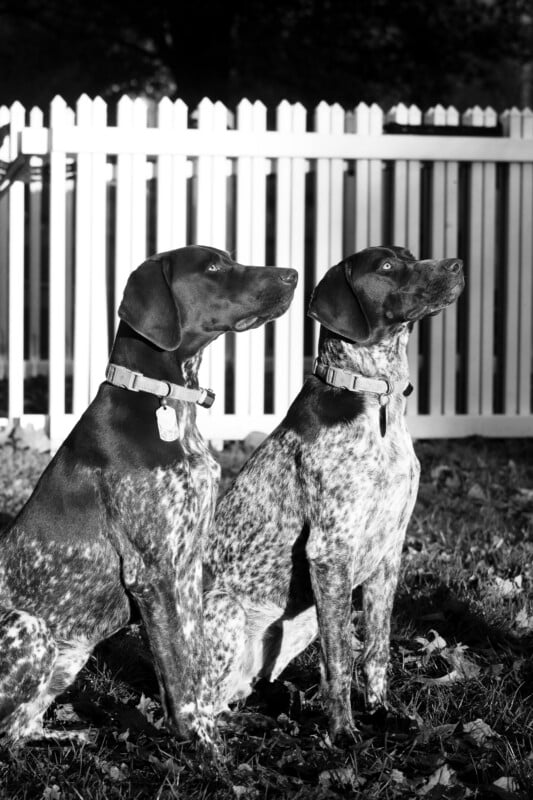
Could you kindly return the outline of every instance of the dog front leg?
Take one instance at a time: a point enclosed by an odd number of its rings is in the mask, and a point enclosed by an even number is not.
[[[177,576],[172,569],[173,565],[158,565],[156,571],[144,569],[137,561],[136,568],[128,574],[128,570],[124,570],[126,586],[138,604],[147,634],[159,683],[162,704],[168,724],[183,738],[195,734],[201,742],[211,746],[213,735],[212,713],[206,707],[202,696],[204,661],[204,640],[201,583],[201,564],[195,561],[186,570],[181,569]]]
[[[362,584],[363,600],[363,613],[365,628],[365,646],[363,660],[363,670],[366,686],[366,705],[371,712],[386,703],[386,674],[389,660],[391,615],[400,567],[403,535],[390,551],[386,554],[373,574]]]
[[[306,548],[309,564],[311,581],[316,605],[321,648],[322,689],[329,719],[331,738],[343,733],[354,735],[357,730],[353,720],[351,706],[351,691],[353,660],[351,641],[351,604],[353,556],[348,546],[339,546],[337,541],[334,554],[328,544],[329,536],[322,531],[312,531]]]

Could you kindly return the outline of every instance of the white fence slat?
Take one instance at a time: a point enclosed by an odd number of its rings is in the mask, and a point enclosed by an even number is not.
[[[8,246],[9,280],[8,295],[9,301],[8,354],[9,376],[8,399],[8,415],[12,418],[19,418],[23,415],[24,393],[24,184],[20,181],[14,181],[9,190],[9,242]],[[22,105],[16,101],[11,107],[9,131],[9,159],[14,162],[19,153],[18,144],[18,132],[24,127],[25,111]]]
[[[187,158],[183,155],[175,155],[170,152],[157,157],[157,189],[156,250],[160,252],[181,247],[186,245],[187,217]],[[187,127],[187,106],[180,99],[173,102],[167,97],[160,101],[158,108],[158,128],[172,130],[177,138]]]
[[[133,263],[132,240],[132,230],[131,197],[133,189],[132,176],[132,155],[128,153],[122,153],[117,156],[116,175],[115,269],[115,324],[118,324],[117,312],[128,276],[139,264]],[[134,125],[133,114],[133,102],[128,96],[123,96],[117,103],[117,127],[125,140],[131,133]]]
[[[90,351],[89,374],[89,399],[93,398],[100,384],[104,380],[105,368],[109,352],[106,265],[107,245],[106,241],[107,213],[107,175],[105,154],[96,153],[91,156],[91,269],[90,292]],[[102,99],[97,96],[92,103],[92,126],[94,130],[105,127],[107,122],[107,112],[106,105]]]
[[[314,284],[318,283],[329,267],[339,262],[343,255],[343,198],[344,162],[340,159],[325,159],[317,159],[315,177],[316,192],[316,226]],[[315,130],[320,133],[336,134],[344,132],[345,116],[343,109],[336,104],[331,106],[321,102],[315,110]],[[315,324],[315,340],[318,336],[319,325]]]
[[[305,208],[305,177],[307,168],[305,159],[297,157],[289,160],[279,159],[277,163],[276,207],[276,266],[295,268],[299,274],[299,281],[289,311],[275,322],[275,347],[274,410],[277,414],[285,412],[289,404],[302,386],[303,370],[304,292]],[[301,104],[291,105],[284,100],[277,108],[277,131],[283,133],[306,131],[306,112]]]
[[[266,159],[245,157],[237,160],[237,201],[236,216],[237,224],[236,259],[241,263],[259,266],[265,264],[266,232],[265,228],[266,214],[266,184],[267,164]],[[235,414],[261,414],[264,410],[265,370],[265,328],[261,327],[252,331],[240,334],[235,339]],[[239,130],[248,130],[252,136],[259,131],[266,130],[266,107],[261,103],[252,104],[244,99],[239,105],[237,111],[237,126]]]
[[[521,165],[516,162],[508,165],[507,239],[506,258],[507,264],[506,279],[506,324],[504,413],[514,415],[518,410],[518,371],[519,331],[520,285],[519,281],[520,245],[520,235]],[[501,116],[505,134],[513,139],[519,139],[521,135],[521,123],[520,112],[514,108]]]
[[[76,165],[77,176],[76,216],[75,227],[75,306],[73,372],[73,414],[80,417],[89,402],[90,350],[91,244],[92,240],[91,219],[92,206],[91,197],[91,153],[77,153]],[[87,126],[92,125],[92,102],[87,95],[83,95],[77,102],[77,124]]]
[[[483,167],[483,231],[482,246],[483,260],[482,283],[482,316],[481,339],[481,363],[482,367],[481,384],[481,401],[479,413],[489,416],[493,413],[494,336],[495,297],[494,292],[496,260],[496,198],[497,194],[496,179],[496,165],[485,163]]]
[[[383,166],[381,159],[371,159],[369,163],[369,192],[368,205],[369,213],[368,226],[369,242],[370,246],[375,246],[382,243],[382,231],[383,225],[382,202]],[[369,133],[374,137],[378,137],[382,134],[383,120],[383,113],[380,107],[373,103],[370,108],[369,123]]]
[[[276,178],[276,221],[275,264],[279,267],[291,267],[291,162],[289,158],[280,158],[275,162]],[[289,346],[291,339],[291,329],[294,324],[298,324],[294,317],[294,312],[290,310],[275,322],[275,349],[274,410],[276,414],[281,414],[287,409],[292,399],[290,378],[291,368],[291,355]],[[286,101],[282,101],[277,108],[276,121],[277,132],[284,136],[292,130],[292,106]],[[301,273],[298,282],[302,281]],[[282,346],[282,342],[286,342],[286,346]]]
[[[9,277],[9,257],[8,242],[9,220],[9,193],[5,192],[0,195],[0,233],[4,234],[0,236],[0,379],[4,379],[7,373],[9,309],[9,297],[8,293]],[[0,143],[0,161],[9,162],[9,136]],[[10,115],[9,109],[5,106],[0,106],[0,126],[9,125]]]
[[[532,344],[533,253],[533,164],[521,164],[521,181],[520,260],[519,353],[518,413],[526,415],[531,413]],[[522,126],[521,135],[523,139],[533,139],[533,113],[529,109],[522,111]]]
[[[226,249],[226,178],[227,174],[226,159],[221,156],[200,156],[197,162],[196,243]],[[219,337],[205,350],[200,371],[200,384],[216,391],[218,408],[224,408],[225,396],[225,337]],[[198,130],[207,131],[215,138],[219,132],[227,130],[227,109],[220,103],[213,103],[205,97],[198,106]]]
[[[66,157],[64,152],[50,151],[50,248],[49,289],[49,393],[50,435],[54,438],[54,425],[60,422],[65,412],[65,336],[66,322],[65,318],[66,246]],[[51,104],[50,111],[51,126],[59,126],[67,124],[67,106],[61,97],[55,97]]]
[[[455,406],[457,362],[457,304],[454,303],[443,312],[444,337],[443,370],[443,413],[448,414],[454,414]],[[458,163],[449,161],[446,165],[446,207],[445,228],[444,257],[449,258],[458,257]]]
[[[137,153],[132,156],[131,165],[131,214],[132,218],[131,227],[131,254],[132,262],[129,269],[134,269],[146,259],[147,255],[147,168],[146,155],[142,153]],[[132,121],[134,129],[144,131],[147,126],[147,108],[146,101],[142,98],[136,98],[133,102]]]
[[[39,375],[41,356],[41,294],[42,266],[41,262],[42,244],[42,194],[43,190],[42,175],[43,159],[31,155],[30,160],[30,176],[28,210],[28,233],[30,241],[29,254],[29,312],[28,329],[29,371],[31,376]],[[32,108],[29,117],[30,127],[43,128],[43,112],[38,108]]]
[[[370,242],[368,221],[369,215],[368,201],[370,181],[369,161],[358,157],[355,166],[355,252],[368,246]],[[359,135],[368,135],[370,130],[370,109],[366,104],[361,103],[354,109],[354,132]]]

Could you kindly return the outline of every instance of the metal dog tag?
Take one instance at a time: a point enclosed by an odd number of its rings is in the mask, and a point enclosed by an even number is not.
[[[156,411],[156,418],[160,439],[164,441],[176,441],[179,437],[179,430],[177,422],[177,418],[175,409],[163,403]]]

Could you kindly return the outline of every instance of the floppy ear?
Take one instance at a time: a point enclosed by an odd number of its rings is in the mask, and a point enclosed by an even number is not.
[[[313,292],[307,314],[316,320],[329,330],[347,339],[357,342],[365,342],[369,337],[370,331],[368,322],[360,304],[352,289],[347,272],[347,265],[342,262],[328,270]]]
[[[171,290],[167,275],[168,267],[166,260],[148,259],[132,273],[127,282],[118,312],[119,317],[138,333],[160,348],[169,351],[177,349],[181,340],[181,330],[179,310]]]

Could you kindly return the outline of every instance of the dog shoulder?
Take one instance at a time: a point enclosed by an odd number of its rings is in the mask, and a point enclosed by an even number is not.
[[[300,392],[293,402],[280,426],[282,430],[291,431],[307,442],[315,440],[323,430],[335,426],[354,422],[363,413],[365,400],[360,395],[343,389],[339,389],[328,386],[314,376],[309,376]]]

